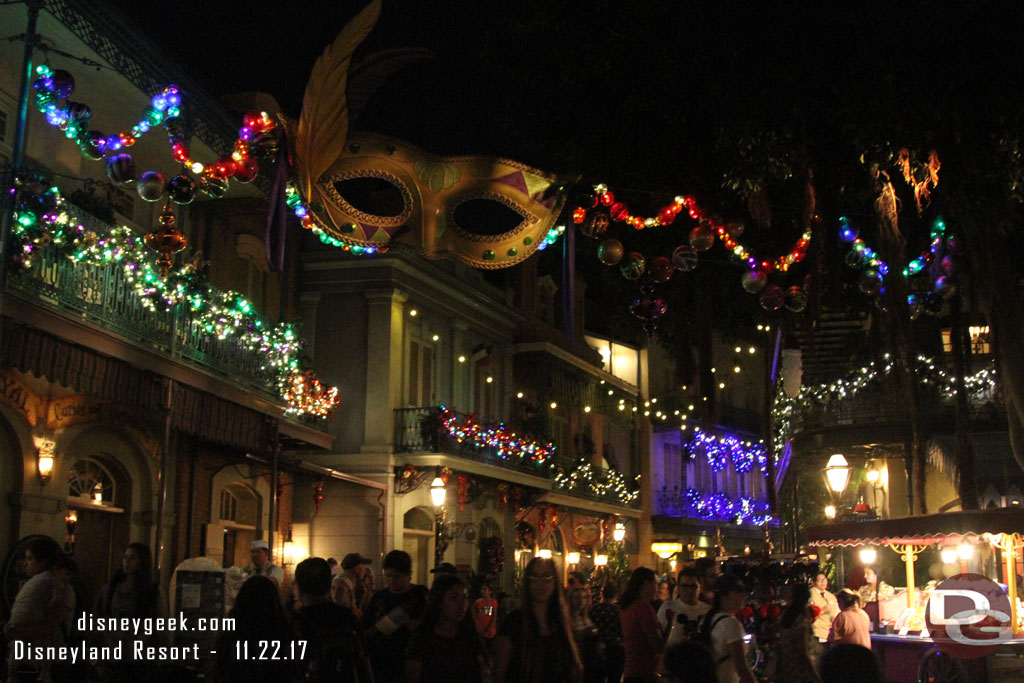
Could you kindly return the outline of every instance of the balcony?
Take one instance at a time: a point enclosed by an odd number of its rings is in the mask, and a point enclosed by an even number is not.
[[[85,322],[134,345],[160,354],[170,359],[220,377],[277,403],[281,401],[277,387],[277,373],[267,363],[267,356],[258,349],[248,348],[241,339],[233,336],[221,339],[205,331],[186,306],[178,305],[165,310],[153,310],[145,305],[121,267],[115,265],[100,267],[76,263],[58,255],[53,245],[37,249],[30,268],[13,268],[9,271],[6,292],[28,300],[34,305],[57,314]],[[76,217],[87,229],[103,235],[108,226],[83,211],[75,210]]]
[[[638,508],[640,503],[637,485],[628,481],[627,477],[617,470],[596,467],[583,460],[574,462],[563,459],[556,459],[554,466],[556,474],[552,491],[568,493],[573,496],[595,501],[634,508]]]
[[[441,428],[437,406],[399,409],[394,410],[394,449],[396,453],[441,453],[481,463],[547,478],[551,472],[551,460],[540,462],[502,452],[496,444],[481,448],[467,440],[460,441]],[[454,413],[459,424],[465,424],[467,415]]]
[[[785,416],[776,422],[780,443],[792,439],[794,451],[855,447],[868,444],[903,443],[910,425],[908,404],[888,382],[865,386],[852,395],[825,400],[798,400],[783,398],[772,411]],[[922,425],[928,435],[951,434],[955,427],[955,399],[947,388],[933,380],[923,384],[918,398]],[[1005,418],[995,386],[989,380],[968,381],[968,406],[973,432],[1006,430]],[[986,373],[980,372],[971,377],[980,378]]]
[[[730,497],[723,493],[715,493],[701,492],[691,488],[685,489],[663,487],[655,496],[654,515],[665,517],[683,517],[701,520],[748,524],[759,526],[772,521],[766,502],[746,497]]]

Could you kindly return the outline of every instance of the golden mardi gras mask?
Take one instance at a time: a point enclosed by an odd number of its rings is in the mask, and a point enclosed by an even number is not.
[[[398,243],[414,247],[430,258],[450,256],[478,268],[504,268],[530,257],[543,241],[559,215],[565,200],[565,185],[555,176],[509,160],[485,157],[446,158],[433,156],[408,144],[382,136],[360,133],[349,136],[346,91],[351,54],[376,23],[381,0],[374,0],[347,25],[314,66],[304,97],[303,109],[294,137],[294,158],[301,188],[319,228],[345,243],[380,248]]]

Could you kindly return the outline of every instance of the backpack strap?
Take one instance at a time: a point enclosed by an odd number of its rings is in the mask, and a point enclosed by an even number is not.
[[[706,635],[710,645],[711,641],[711,635],[717,624],[731,616],[728,613],[714,612],[709,611],[704,617],[703,623],[700,630]],[[717,666],[729,659],[731,655],[728,654],[714,661]],[[716,615],[719,617],[712,622],[711,618]]]

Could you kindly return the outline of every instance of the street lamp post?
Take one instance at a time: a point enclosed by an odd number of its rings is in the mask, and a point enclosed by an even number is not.
[[[435,567],[441,564],[447,545],[444,534],[445,516],[445,511],[444,507],[446,495],[446,483],[439,473],[433,480],[430,487],[430,493],[435,512]]]
[[[843,455],[838,453],[831,456],[824,470],[825,478],[829,489],[832,493],[838,510],[842,510],[842,495],[849,482],[851,468]],[[841,546],[836,546],[834,551],[836,559],[836,578],[837,584],[841,584],[845,577],[843,550]]]

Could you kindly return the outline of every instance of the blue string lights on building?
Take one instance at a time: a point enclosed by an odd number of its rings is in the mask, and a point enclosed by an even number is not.
[[[721,472],[727,465],[731,461],[736,472],[741,473],[749,472],[756,464],[763,474],[767,472],[767,452],[762,444],[754,444],[731,435],[717,436],[704,431],[699,428],[695,428],[693,437],[684,446],[685,450],[693,457],[700,452],[704,453],[710,466],[714,472]]]

